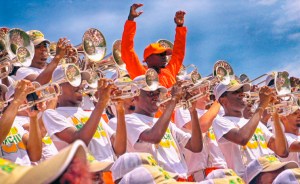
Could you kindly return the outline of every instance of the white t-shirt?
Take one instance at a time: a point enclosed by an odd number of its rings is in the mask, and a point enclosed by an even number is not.
[[[77,129],[81,129],[88,120],[92,112],[93,111],[85,111],[80,107],[59,107],[55,110],[51,109],[46,110],[43,114],[43,120],[46,128],[49,135],[52,139],[58,150],[62,149],[68,145],[68,143],[58,138],[55,134],[62,131],[67,128],[71,127],[75,127]],[[93,137],[88,145],[89,150],[98,161],[114,161],[115,156],[110,139],[115,132],[109,127],[102,117],[95,133]]]
[[[18,69],[16,75],[15,79],[18,80],[19,80],[23,79],[32,74],[38,75],[45,69],[41,69],[33,67],[22,67]]]
[[[199,153],[194,153],[186,149],[184,149],[184,153],[186,161],[188,166],[189,171],[189,175],[197,171],[205,169],[209,167],[227,168],[227,164],[215,138],[214,131],[213,133],[212,127],[211,127],[208,132],[204,132],[203,150]],[[180,108],[175,111],[175,124],[184,131],[189,131],[183,127],[185,124],[191,121],[190,113],[189,110],[185,110],[181,108]],[[207,110],[195,109],[197,110],[198,118],[202,116],[206,111]]]
[[[2,158],[9,160],[20,165],[28,166],[31,165],[30,159],[27,152],[26,148],[22,140],[23,136],[29,132],[25,130],[24,130],[22,126],[15,121],[14,122],[5,140],[2,142],[1,147],[1,154],[0,154]]]
[[[108,123],[109,126],[115,131],[116,131],[117,125],[117,119],[118,118],[114,117],[110,119]]]
[[[289,154],[287,158],[283,158],[279,157],[279,158],[282,162],[293,161],[298,162],[296,163],[300,164],[300,157],[299,152],[289,152]],[[294,134],[290,133],[285,133],[286,139],[287,139],[288,147],[290,147],[293,142],[298,141],[300,140],[300,137]]]
[[[191,136],[189,133],[184,132],[178,128],[172,123],[170,123],[167,129],[165,134],[159,144],[154,144],[142,141],[139,140],[140,134],[146,130],[150,128],[157,122],[158,118],[151,117],[144,115],[133,113],[125,116],[127,128],[127,136],[128,140],[127,149],[130,152],[146,152],[152,154],[157,160],[159,165],[169,172],[177,173],[181,177],[187,177],[188,170],[184,159],[182,153],[181,155],[181,150],[184,148]]]
[[[183,151],[184,156],[188,167],[188,175],[193,174],[193,173],[198,171],[203,170],[207,167],[208,156],[207,143],[205,139],[204,138],[203,148],[201,152],[197,153],[192,152],[189,150],[184,148]],[[189,110],[185,110],[182,108],[178,108],[175,112],[175,124],[182,130],[186,132],[190,132],[190,130],[184,128],[184,125],[191,121],[190,113]],[[197,109],[198,118],[199,117],[203,115],[205,111],[203,110]]]
[[[42,155],[40,161],[40,162],[49,158],[57,154],[58,152],[58,151],[51,139],[47,134],[46,136],[42,138]],[[16,116],[15,121],[16,122],[22,126],[30,123],[30,121],[29,117],[25,116]]]
[[[273,135],[262,123],[259,123],[252,137],[249,141],[246,146],[241,146],[225,139],[223,136],[228,133],[231,129],[236,128],[241,128],[250,120],[243,118],[228,116],[224,117],[218,117],[214,120],[213,124],[213,128],[220,148],[224,156],[227,163],[228,167],[234,170],[239,176],[243,176],[245,170],[245,166],[251,161],[263,155],[274,154],[268,149],[267,144],[269,140]]]

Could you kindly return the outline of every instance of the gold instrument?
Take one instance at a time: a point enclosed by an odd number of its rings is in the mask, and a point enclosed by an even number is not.
[[[40,84],[36,82],[32,82],[32,83],[35,87],[35,89],[29,93],[27,94],[29,95],[35,93],[36,93],[37,97],[37,99],[35,99],[32,101],[28,101],[24,104],[21,104],[18,109],[18,111],[22,111],[34,106],[34,105],[38,105],[36,104],[47,101],[59,96],[60,94],[61,96],[61,89],[58,83],[49,83],[45,85],[41,86]],[[13,100],[13,97],[9,99],[5,101],[6,100],[1,100],[0,103],[0,111],[4,111],[3,110],[8,104],[10,102]],[[13,85],[16,86],[17,82]],[[50,89],[51,87],[52,89],[52,90]]]
[[[186,98],[187,95],[183,95],[185,96],[176,104],[176,108],[182,107],[185,109],[189,108],[191,106],[192,102],[196,101],[200,98],[209,93],[208,92],[208,91],[210,83],[206,80],[201,78],[200,72],[199,74],[195,65],[190,65],[181,70],[181,71],[177,77],[177,80],[183,81],[184,82],[182,87],[184,88],[185,93],[191,93],[196,90],[198,90],[201,88],[203,89],[197,93],[189,98]],[[173,97],[171,97],[167,95],[162,95],[160,96],[160,100],[161,101],[157,102],[157,106],[159,106],[169,101]],[[170,89],[167,90],[170,91]]]
[[[277,95],[276,96],[279,102],[280,103],[271,104],[266,108],[267,112],[271,113],[275,111],[275,109],[278,111],[279,115],[287,115],[293,111],[294,106],[297,106],[297,99],[291,92],[291,87],[288,72],[284,71],[282,72],[272,72],[275,76],[274,80],[274,84],[275,90]],[[256,107],[259,102],[259,91],[256,91],[252,92],[246,92],[245,95],[244,100],[249,103],[249,102],[254,103],[254,107],[253,107],[252,111],[255,111]]]
[[[89,28],[84,34],[82,39],[82,43],[83,51],[89,60],[93,61],[94,62],[101,62],[102,58],[105,56],[106,52],[106,42],[105,38],[101,32],[97,29],[93,28]]]
[[[0,79],[2,79],[8,76],[11,72],[13,68],[13,64],[17,63],[22,65],[23,66],[30,66],[32,58],[33,58],[34,54],[34,46],[30,39],[30,38],[27,33],[20,29],[13,29],[9,30],[8,28],[0,28],[0,71],[1,69],[0,75]]]
[[[13,63],[19,62],[22,66],[30,66],[31,64],[32,58],[33,60],[35,49],[34,51],[34,46],[28,34],[22,30],[18,29],[14,28],[16,29],[10,29],[6,35],[5,37],[6,47],[6,52],[7,50],[9,56]]]
[[[62,66],[58,67],[57,68],[52,75],[56,77],[53,77],[52,79],[54,83],[61,84],[67,82],[71,85],[75,87],[79,86],[81,83],[81,73],[79,68],[74,64],[63,64]]]
[[[39,98],[33,101],[29,101],[25,104],[20,105],[18,111],[22,111],[34,106],[34,105],[38,105],[36,104],[47,101],[57,97],[60,95],[61,95],[61,87],[56,83],[49,83],[42,86],[38,83],[33,82],[34,86],[35,86],[35,90],[30,93],[36,93],[38,97]],[[54,90],[49,90],[51,88]]]

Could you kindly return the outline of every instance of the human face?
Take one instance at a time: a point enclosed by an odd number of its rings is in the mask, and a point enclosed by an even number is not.
[[[287,122],[293,126],[294,128],[294,126],[296,127],[300,127],[300,111],[299,109],[297,110],[293,113],[288,115],[287,117],[286,115],[287,121]]]
[[[32,61],[32,65],[34,65],[36,67],[42,68],[46,65],[46,61],[47,61],[49,55],[48,52],[48,46],[46,42],[43,42],[35,46],[35,52],[34,57]]]
[[[157,103],[159,99],[160,92],[159,90],[153,91],[145,91],[141,90],[139,95],[138,98],[136,98],[135,102],[136,110],[135,112],[141,113],[145,115],[152,116],[156,113],[159,107],[158,108]]]
[[[83,85],[81,84],[80,86],[76,87],[74,87],[68,83],[63,83],[62,85],[61,83],[62,91],[62,95],[59,96],[59,105],[62,106],[79,106],[81,104],[82,100],[82,94],[81,90],[83,89]]]
[[[167,63],[167,57],[166,52],[162,52],[164,53],[154,54],[150,55],[146,60],[147,64],[149,68],[153,68],[156,69],[165,68]]]
[[[227,110],[227,112],[234,112],[232,111],[238,112],[242,112],[246,106],[246,104],[244,100],[244,96],[245,96],[243,91],[243,87],[241,87],[241,88],[235,91],[228,91],[226,92],[226,96],[220,98],[221,102],[224,107],[225,111]]]

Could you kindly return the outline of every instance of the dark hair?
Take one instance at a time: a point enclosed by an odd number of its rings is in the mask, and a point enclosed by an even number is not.
[[[218,98],[221,98],[227,96],[227,91],[226,91]]]

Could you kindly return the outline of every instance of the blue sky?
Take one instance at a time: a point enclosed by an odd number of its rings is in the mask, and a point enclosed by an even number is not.
[[[205,76],[211,73],[214,63],[220,59],[227,60],[232,66],[236,75],[244,73],[253,78],[266,72],[287,70],[291,75],[300,77],[300,0],[225,0],[190,0],[186,1],[178,0],[140,0],[145,5],[141,8],[144,12],[136,21],[138,26],[135,41],[135,49],[141,59],[146,45],[162,38],[174,41],[175,27],[173,18],[177,9],[186,11],[185,24],[188,28],[186,55],[184,65],[195,64],[202,75]],[[127,18],[130,5],[138,1],[96,0],[68,0],[10,1],[1,1],[0,14],[0,26],[5,26],[11,28],[20,28],[24,30],[38,29],[44,33],[45,37],[51,41],[56,41],[61,37],[67,37],[75,45],[79,44],[85,30],[92,27],[100,30],[104,35],[108,44],[107,52],[111,52],[111,46],[114,40],[121,38],[124,23]]]

